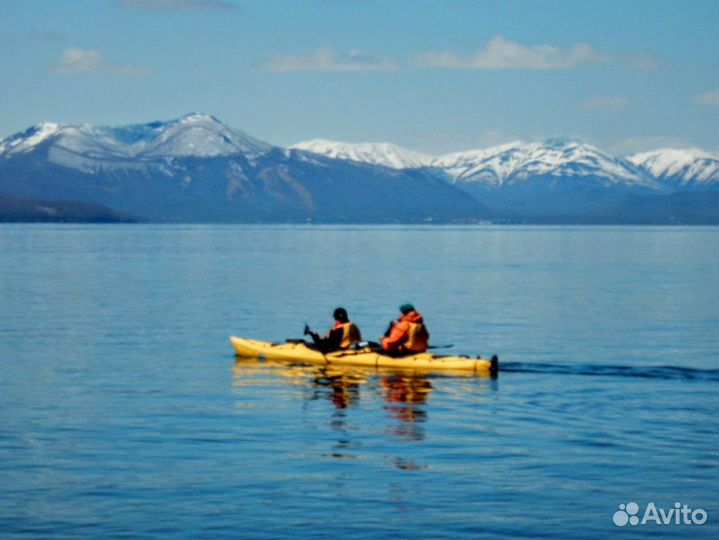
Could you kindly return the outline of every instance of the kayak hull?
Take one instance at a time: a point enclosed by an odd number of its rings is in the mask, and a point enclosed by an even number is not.
[[[285,343],[274,343],[231,336],[230,340],[238,356],[242,357],[302,363],[356,366],[390,369],[413,370],[429,372],[444,372],[455,371],[468,372],[486,376],[496,376],[498,369],[498,361],[496,356],[491,359],[436,355],[427,352],[398,357],[390,356],[376,352],[367,347],[332,352],[325,354],[311,348],[303,341],[289,341]]]

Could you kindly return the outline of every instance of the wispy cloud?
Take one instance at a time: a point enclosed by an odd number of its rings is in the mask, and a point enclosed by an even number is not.
[[[582,104],[583,107],[589,109],[623,109],[631,105],[631,101],[628,97],[620,95],[599,95],[593,97]]]
[[[74,47],[67,47],[56,61],[52,69],[53,73],[64,75],[103,74],[107,75],[128,76],[143,76],[149,74],[149,70],[143,66],[132,64],[121,64],[110,62],[98,51],[84,49],[72,46]]]
[[[596,50],[588,43],[579,43],[565,49],[549,45],[525,45],[511,41],[501,36],[496,36],[489,41],[486,47],[469,54],[462,54],[452,50],[430,51],[420,52],[413,56],[410,62],[414,67],[478,70],[506,70],[510,69],[553,70],[569,69],[584,63],[605,62],[610,60],[610,56]]]
[[[351,50],[347,52],[339,52],[330,47],[323,47],[303,53],[276,54],[255,66],[264,71],[283,73],[288,72],[317,71],[328,72],[365,71],[390,70],[397,69],[397,64],[390,60],[362,50]]]
[[[237,5],[231,2],[223,0],[117,0],[115,5],[120,8],[159,11],[225,11],[237,9]]]
[[[714,106],[719,106],[719,89],[711,91],[696,96],[695,100],[697,103]]]
[[[526,45],[510,40],[498,35],[491,39],[484,48],[468,54],[463,54],[453,50],[422,51],[411,57],[410,64],[415,67],[473,70],[564,70],[571,69],[583,64],[618,62],[636,69],[656,69],[661,63],[651,55],[641,54],[620,56],[597,50],[591,44],[583,42],[564,48],[546,44]]]

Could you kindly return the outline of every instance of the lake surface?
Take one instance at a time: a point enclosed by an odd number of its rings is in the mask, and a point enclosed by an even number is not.
[[[2,225],[0,231],[0,534],[4,538],[367,538],[705,538],[719,535],[719,228],[586,227],[452,227],[56,225]],[[324,331],[336,306],[344,305],[367,339],[376,339],[407,300],[424,313],[434,344],[454,344],[450,352],[500,356],[499,379],[442,376],[414,377],[369,371],[326,372],[317,368],[236,362],[228,338],[231,334],[278,341],[300,337],[304,323]],[[651,503],[667,512],[677,503],[706,512],[706,524],[614,524],[613,517],[630,502],[637,502],[639,519]]]

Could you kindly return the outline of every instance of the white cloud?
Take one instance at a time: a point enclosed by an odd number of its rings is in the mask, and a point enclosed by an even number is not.
[[[698,103],[702,104],[715,106],[719,106],[719,89],[711,91],[696,96],[695,101]]]
[[[349,71],[365,71],[388,70],[396,69],[398,66],[392,61],[361,50],[351,50],[346,53],[336,51],[330,47],[323,47],[304,53],[295,54],[291,53],[274,55],[256,66],[265,71],[280,72],[321,71],[326,72]]]
[[[470,54],[463,54],[450,50],[420,52],[413,56],[410,63],[416,67],[479,70],[499,70],[516,69],[547,70],[570,69],[584,63],[605,62],[611,60],[611,55],[597,51],[589,43],[579,43],[565,49],[549,45],[533,45],[527,46],[507,39],[501,36],[496,36],[489,41],[486,47]]]
[[[615,55],[597,50],[587,43],[578,43],[566,48],[543,44],[537,45],[526,45],[512,41],[498,35],[491,39],[485,47],[473,53],[463,54],[453,50],[424,51],[414,55],[410,62],[414,67],[474,70],[564,70],[574,68],[582,64],[617,62],[634,69],[647,70],[657,69],[662,66],[662,62],[653,56],[643,53],[627,55]]]
[[[236,9],[237,5],[224,0],[118,0],[116,6],[122,8],[145,10],[166,11],[205,11],[220,10],[224,11]]]
[[[582,104],[583,108],[594,109],[623,109],[629,106],[632,102],[628,97],[619,95],[597,95]]]
[[[52,69],[54,73],[63,75],[84,74],[100,74],[126,76],[144,76],[150,72],[144,67],[139,65],[121,64],[112,63],[107,61],[100,52],[92,50],[83,49],[74,47],[67,47],[56,61]]]

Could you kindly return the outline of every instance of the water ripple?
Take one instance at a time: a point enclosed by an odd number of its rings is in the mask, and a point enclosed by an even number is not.
[[[702,369],[674,366],[661,366],[653,367],[571,363],[573,364],[553,363],[513,362],[506,362],[501,364],[501,372],[508,372],[550,374],[555,375],[560,374],[594,376],[641,378],[672,380],[688,380],[719,381],[719,370],[713,369]]]

